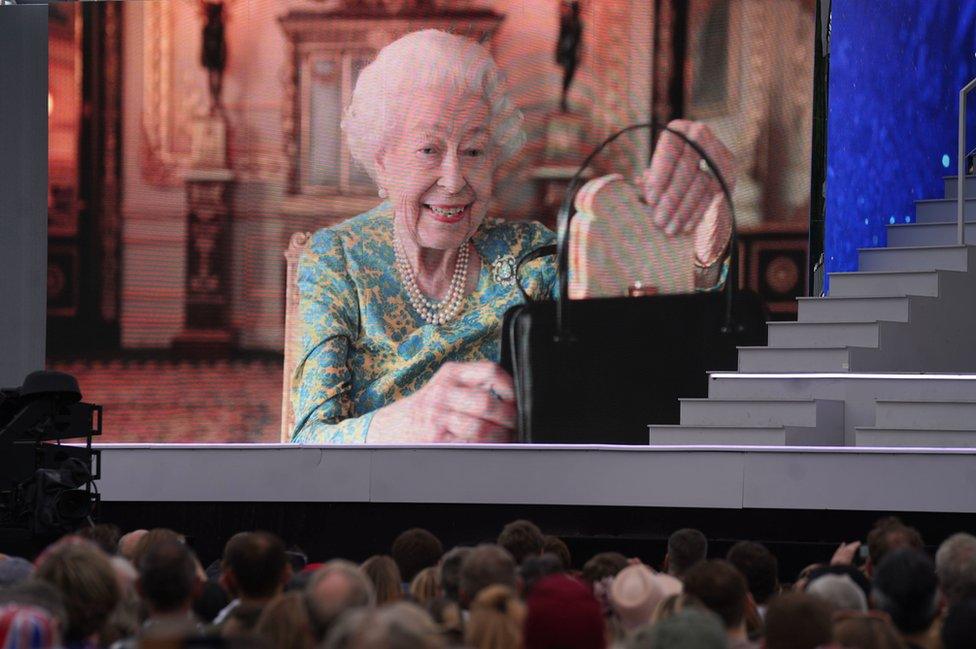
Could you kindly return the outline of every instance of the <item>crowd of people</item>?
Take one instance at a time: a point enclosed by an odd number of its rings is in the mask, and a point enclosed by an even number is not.
[[[179,532],[167,529],[137,530],[122,535],[115,525],[96,525],[59,539],[32,560],[0,554],[0,647],[11,649],[42,648],[232,646],[277,649],[446,649],[454,646],[475,649],[745,649],[749,648],[956,649],[976,646],[976,537],[964,532],[950,536],[930,559],[919,533],[896,518],[878,520],[864,542],[843,543],[825,562],[806,567],[791,584],[780,581],[776,556],[758,542],[740,541],[722,558],[710,556],[708,539],[697,529],[682,529],[671,534],[658,571],[638,559],[607,551],[577,563],[564,542],[523,519],[507,524],[493,543],[444,550],[440,539],[420,527],[405,531],[392,542],[389,555],[375,555],[360,564],[335,558],[319,564],[269,531],[243,531],[227,540],[221,559],[204,568]]]

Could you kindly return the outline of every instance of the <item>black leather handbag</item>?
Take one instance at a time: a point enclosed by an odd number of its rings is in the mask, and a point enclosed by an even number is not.
[[[533,443],[613,444],[648,444],[648,424],[679,423],[679,398],[704,397],[707,393],[707,370],[734,370],[737,365],[737,346],[766,344],[766,313],[761,299],[755,293],[734,291],[734,281],[726,281],[724,290],[689,294],[568,300],[568,242],[573,198],[581,182],[579,172],[570,183],[558,215],[557,245],[530,252],[517,266],[547,254],[556,254],[559,286],[558,300],[531,302],[510,308],[503,318],[500,364],[513,375],[517,401],[519,441]],[[718,180],[728,202],[732,204],[728,187],[718,168],[700,146],[680,132],[650,123],[631,126],[612,135],[583,162],[581,172],[601,149],[627,131],[639,128],[664,128],[684,140],[701,156]],[[733,211],[733,228],[727,255],[731,255],[727,277],[734,279],[736,242]]]

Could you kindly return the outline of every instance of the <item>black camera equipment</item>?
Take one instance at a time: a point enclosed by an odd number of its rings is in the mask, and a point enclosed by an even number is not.
[[[91,449],[92,437],[101,434],[102,406],[82,402],[77,380],[72,375],[51,371],[39,371],[29,374],[19,388],[0,389],[0,532],[10,540],[42,540],[73,531],[83,524],[90,524],[97,510],[99,498],[94,482],[100,477],[100,451]],[[63,440],[84,438],[84,443],[62,444]]]

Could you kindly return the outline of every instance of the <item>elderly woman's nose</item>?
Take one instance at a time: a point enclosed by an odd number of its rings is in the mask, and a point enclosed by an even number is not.
[[[467,183],[463,173],[463,169],[459,154],[453,154],[449,155],[445,155],[441,162],[439,185],[451,193],[458,193]]]

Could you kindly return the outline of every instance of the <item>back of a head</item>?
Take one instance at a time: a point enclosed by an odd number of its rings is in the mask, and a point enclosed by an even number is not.
[[[476,596],[482,589],[495,584],[516,588],[517,578],[517,569],[514,561],[508,552],[496,545],[490,544],[482,544],[471,550],[464,559],[461,565],[459,585],[459,592],[462,604],[466,605],[473,601]]]
[[[556,555],[547,553],[537,556],[531,556],[526,558],[521,564],[517,570],[522,582],[523,597],[527,597],[536,583],[541,579],[547,576],[564,572],[564,564]]]
[[[107,555],[112,556],[118,552],[118,545],[120,538],[120,531],[119,527],[113,524],[104,524],[104,523],[87,527],[83,527],[78,530],[77,535],[93,542]]]
[[[410,583],[409,588],[409,593],[415,602],[422,606],[428,602],[438,597],[438,567],[428,567],[418,573]]]
[[[900,549],[889,553],[874,572],[872,596],[874,607],[887,613],[896,627],[904,634],[912,634],[924,631],[929,628],[939,611],[939,599],[938,584],[933,562],[925,555],[913,549]]]
[[[82,642],[102,627],[120,599],[119,585],[107,556],[93,545],[84,542],[65,545],[46,551],[35,573],[35,577],[52,585],[60,592],[68,619],[68,625],[64,632],[64,638],[67,643]]]
[[[427,530],[420,528],[412,528],[403,532],[394,540],[391,550],[391,554],[399,569],[402,579],[409,583],[419,571],[427,567],[436,565],[443,554],[443,547],[439,539]]]
[[[437,568],[439,573],[439,584],[445,598],[457,602],[459,601],[459,591],[461,567],[464,560],[473,549],[469,547],[460,546],[454,548],[445,554],[441,559]]]
[[[845,617],[834,623],[833,634],[835,643],[845,648],[856,649],[907,649],[907,646],[891,623],[886,618],[876,615],[868,614]]]
[[[180,542],[169,539],[157,543],[150,547],[142,554],[140,563],[137,567],[139,574],[139,587],[142,597],[154,612],[161,613],[175,612],[190,604],[197,581],[196,564],[192,551]]]
[[[940,546],[935,557],[936,569],[941,589],[951,604],[964,598],[976,596],[976,537],[967,533],[958,533],[945,540]]]
[[[689,608],[675,613],[651,626],[645,626],[638,630],[625,642],[624,649],[725,649],[727,645],[726,634],[718,617],[712,612]]]
[[[465,629],[465,646],[477,649],[518,649],[521,644],[522,629],[526,614],[525,607],[514,590],[506,586],[494,585],[483,589],[471,604],[469,617]]]
[[[16,585],[25,581],[33,574],[34,568],[33,564],[25,559],[20,557],[0,557],[0,588],[4,588]]]
[[[497,544],[511,554],[517,565],[521,565],[524,559],[530,556],[538,556],[543,552],[544,544],[544,536],[539,528],[531,521],[520,519],[505,525],[498,537]]]
[[[564,574],[559,574],[544,578],[537,583],[527,601],[527,613],[524,628],[524,649],[604,649],[606,640],[602,606],[593,595],[591,589],[581,582]]]
[[[592,584],[595,584],[605,579],[614,577],[630,563],[625,556],[618,552],[602,552],[594,556],[585,563],[580,574],[584,580]]]
[[[810,649],[829,644],[832,640],[832,614],[829,604],[814,595],[796,592],[784,594],[771,599],[765,618],[765,649]]]
[[[386,555],[375,555],[370,557],[362,564],[361,569],[373,585],[377,605],[382,605],[400,599],[402,594],[402,581],[400,571],[392,558]]]
[[[704,560],[707,555],[708,546],[707,539],[700,530],[689,528],[684,528],[676,531],[669,537],[667,546],[668,550],[668,571],[674,576],[681,578],[687,570],[697,563]]]
[[[242,596],[250,598],[260,599],[272,597],[283,587],[288,560],[282,540],[269,532],[258,532],[245,532],[234,535],[225,546],[223,558],[223,569],[232,573],[237,588]]]
[[[684,576],[684,592],[698,598],[710,610],[718,614],[727,629],[732,629],[741,624],[744,618],[748,592],[745,579],[731,563],[723,560],[707,560],[698,563],[691,567]]]
[[[37,579],[29,579],[18,584],[4,588],[0,588],[0,606],[14,604],[23,605],[43,609],[55,618],[59,628],[62,632],[68,627],[68,619],[62,596],[56,587],[50,583]]]
[[[424,610],[414,604],[401,601],[352,617],[352,627],[348,631],[348,637],[342,644],[348,649],[443,649],[444,641],[438,628]],[[335,642],[332,636],[325,646],[339,648]]]
[[[876,569],[884,559],[887,554],[898,549],[909,548],[921,551],[923,547],[923,541],[917,530],[904,524],[901,520],[892,516],[879,519],[867,536],[867,543],[872,567]]]
[[[976,641],[976,598],[970,597],[956,602],[949,608],[942,625],[941,634],[943,649],[971,649]]]
[[[355,564],[344,560],[333,560],[316,570],[306,586],[304,595],[316,641],[321,642],[339,617],[344,613],[353,609],[372,609],[375,604],[375,596],[371,582]]]
[[[138,566],[143,555],[153,546],[158,543],[171,541],[184,542],[184,537],[180,534],[168,528],[155,528],[137,536],[130,556],[122,555],[131,561],[134,566]]]
[[[750,541],[741,541],[732,546],[727,554],[726,559],[735,566],[746,579],[748,588],[757,605],[763,605],[779,591],[778,575],[778,563],[776,557],[763,545]]]
[[[275,598],[264,607],[254,629],[255,633],[266,640],[276,649],[311,649],[315,644],[307,607],[304,605],[302,593],[290,592]]]
[[[863,592],[850,576],[837,574],[825,574],[811,581],[808,585],[805,592],[818,597],[830,605],[833,610],[839,611],[844,610],[858,612],[868,611],[867,600]]]
[[[553,554],[558,557],[561,562],[563,570],[573,570],[572,557],[569,549],[567,545],[561,538],[551,535],[545,535],[543,545],[543,552]]]

